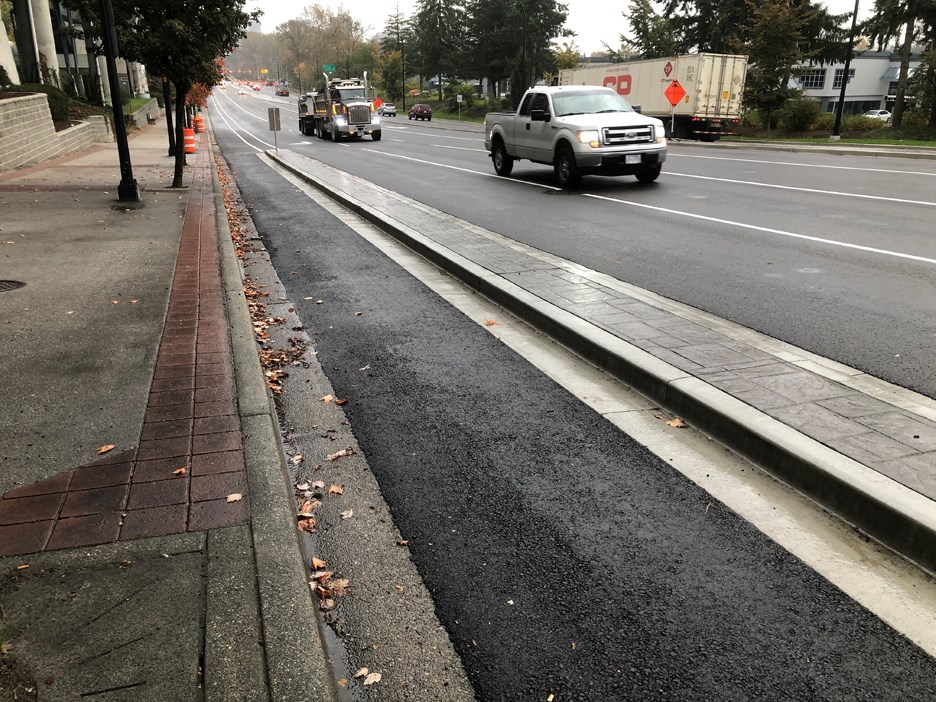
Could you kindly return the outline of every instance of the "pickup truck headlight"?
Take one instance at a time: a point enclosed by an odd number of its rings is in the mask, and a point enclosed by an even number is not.
[[[596,130],[587,130],[578,132],[578,138],[581,143],[587,144],[593,148],[600,148],[600,133]]]
[[[665,126],[655,126],[654,129],[655,142],[658,144],[665,144]]]

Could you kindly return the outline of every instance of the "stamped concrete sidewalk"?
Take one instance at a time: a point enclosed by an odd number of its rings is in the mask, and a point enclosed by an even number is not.
[[[165,122],[142,129],[130,141],[134,174],[142,189],[141,204],[115,202],[119,171],[115,146],[109,145],[30,168],[0,174],[0,279],[10,282],[0,288],[0,373],[9,380],[0,392],[0,604],[0,632],[9,650],[0,663],[0,699],[268,700],[334,699],[334,683],[320,643],[314,603],[306,583],[274,415],[264,386],[215,177],[207,134],[199,135],[199,152],[188,160],[185,189],[171,190],[172,159],[167,156]]]
[[[480,228],[294,152],[282,149],[267,155],[467,283],[714,437],[817,500],[876,538],[932,570],[936,570],[936,402],[853,369]]]

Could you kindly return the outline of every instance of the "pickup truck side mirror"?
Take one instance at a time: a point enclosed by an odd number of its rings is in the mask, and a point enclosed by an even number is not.
[[[640,105],[632,105],[632,108],[636,113],[641,114],[642,110]]]
[[[539,121],[548,122],[550,121],[550,117],[549,113],[544,110],[535,109],[530,111],[530,119],[534,122]]]

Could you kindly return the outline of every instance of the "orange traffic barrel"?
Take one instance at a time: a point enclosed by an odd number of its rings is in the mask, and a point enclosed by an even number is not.
[[[200,115],[195,115],[193,122],[194,131],[197,133],[203,133],[205,130],[205,123],[204,118]]]
[[[195,134],[194,129],[183,128],[184,154],[196,154]]]

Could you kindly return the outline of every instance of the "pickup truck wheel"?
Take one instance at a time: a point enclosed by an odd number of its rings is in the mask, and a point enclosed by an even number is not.
[[[637,180],[642,183],[650,183],[656,181],[661,173],[661,165],[659,165],[649,170],[643,171],[636,174]]]
[[[379,141],[381,138],[381,132],[379,131],[375,131],[377,132],[372,132],[372,140],[375,141]]]
[[[555,177],[559,185],[564,188],[574,188],[581,182],[581,175],[576,164],[574,154],[571,148],[567,145],[563,144],[559,148],[556,153],[554,164],[554,169]]]
[[[499,175],[505,177],[509,176],[513,168],[514,160],[507,154],[506,149],[501,139],[497,138],[492,145],[492,159],[495,171]]]

